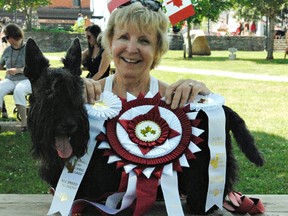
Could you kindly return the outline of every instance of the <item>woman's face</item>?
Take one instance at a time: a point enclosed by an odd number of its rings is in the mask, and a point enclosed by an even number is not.
[[[88,43],[92,46],[94,46],[96,43],[96,39],[92,33],[88,31],[85,32]]]
[[[125,28],[122,26],[118,26],[116,25],[114,29],[114,35],[110,47],[117,73],[120,73],[121,76],[126,79],[137,79],[146,76],[150,76],[150,69],[153,62],[156,51],[156,44],[157,38],[155,32],[142,32],[138,31],[135,27],[129,25],[129,28]]]

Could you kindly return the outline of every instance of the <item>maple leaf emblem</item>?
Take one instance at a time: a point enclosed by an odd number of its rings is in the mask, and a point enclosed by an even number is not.
[[[219,156],[220,158],[219,154],[216,154],[215,158],[211,159],[211,163],[210,161],[211,166],[215,169],[218,168],[219,164]]]
[[[173,6],[181,7],[183,4],[183,0],[172,0],[166,3],[168,4],[173,3]]]
[[[154,135],[156,132],[156,131],[151,128],[153,127],[148,126],[146,127],[144,128],[146,129],[142,129],[141,132],[145,138],[146,136],[147,138],[147,135],[149,132]]]

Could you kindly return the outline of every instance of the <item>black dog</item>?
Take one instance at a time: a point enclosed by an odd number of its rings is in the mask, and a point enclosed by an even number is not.
[[[33,146],[32,150],[35,158],[41,161],[40,173],[42,178],[55,188],[63,168],[67,159],[74,155],[80,157],[85,154],[89,137],[89,126],[82,96],[83,88],[83,82],[80,77],[81,71],[80,67],[81,61],[81,47],[78,39],[74,40],[72,45],[67,52],[66,56],[63,60],[64,68],[49,68],[49,62],[44,56],[34,41],[29,39],[26,45],[26,60],[25,75],[30,79],[32,86],[32,94],[30,98],[30,103],[31,107],[28,117],[28,127],[31,134]],[[197,127],[206,131],[200,136],[204,141],[197,146],[203,151],[195,153],[196,159],[189,161],[190,168],[183,168],[182,172],[178,173],[179,183],[179,190],[182,194],[187,195],[187,207],[188,211],[195,214],[205,214],[205,206],[208,183],[208,175],[207,171],[209,166],[210,156],[207,140],[208,134],[208,118],[204,111],[199,111],[197,118],[202,121]],[[228,107],[223,106],[226,117],[226,135],[227,167],[225,189],[224,196],[233,190],[233,186],[237,180],[237,165],[233,155],[231,138],[230,133],[232,131],[234,137],[240,148],[251,162],[258,166],[262,166],[264,162],[262,157],[255,145],[253,137],[246,127],[245,123],[241,117]],[[115,163],[107,164],[107,157],[103,156],[104,150],[96,149],[94,152],[77,194],[75,198],[85,198],[91,200],[97,200],[105,194],[112,193],[117,191],[120,183],[122,170],[116,167]],[[217,207],[213,207],[207,213],[214,211]],[[158,197],[161,197],[160,192]]]
[[[33,145],[32,150],[33,156],[41,161],[40,175],[45,181],[54,186],[57,184],[60,173],[61,174],[66,158],[70,158],[72,153],[78,157],[83,156],[86,151],[87,143],[89,136],[89,128],[86,111],[83,106],[84,101],[82,96],[83,88],[83,81],[80,77],[81,73],[81,49],[79,40],[75,40],[73,44],[68,51],[66,57],[62,60],[65,68],[49,68],[49,61],[43,55],[34,41],[29,38],[26,45],[26,66],[24,70],[25,75],[29,78],[32,86],[32,94],[29,99],[31,107],[29,111],[28,120],[29,128]]]

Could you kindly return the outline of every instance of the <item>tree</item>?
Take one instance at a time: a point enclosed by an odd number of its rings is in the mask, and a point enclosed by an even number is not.
[[[234,0],[236,6],[240,6],[238,8],[246,7],[250,9],[252,12],[255,11],[259,12],[262,16],[266,16],[267,19],[268,17],[268,23],[269,21],[268,27],[267,48],[267,55],[266,59],[274,59],[273,55],[274,45],[274,33],[275,19],[288,4],[288,0],[272,0],[274,1],[268,0]]]
[[[192,5],[193,4],[195,11],[196,12],[194,16],[190,17],[186,20],[187,22],[187,29],[188,49],[188,58],[192,58],[192,46],[190,32],[191,28],[191,24],[200,24],[203,20],[205,17],[211,20],[212,21],[217,21],[221,13],[222,12],[231,8],[232,6],[230,0],[220,0],[222,1],[216,0],[191,0]]]
[[[17,10],[24,13],[25,17],[25,23],[27,31],[30,31],[32,28],[32,13],[34,9],[35,11],[38,7],[42,6],[46,6],[50,4],[50,0],[0,0],[0,7],[8,11],[13,11]]]

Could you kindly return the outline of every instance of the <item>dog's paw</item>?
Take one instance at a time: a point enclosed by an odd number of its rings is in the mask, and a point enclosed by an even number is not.
[[[260,153],[253,158],[253,162],[256,166],[260,167],[264,165],[265,161],[265,160],[262,153]]]

